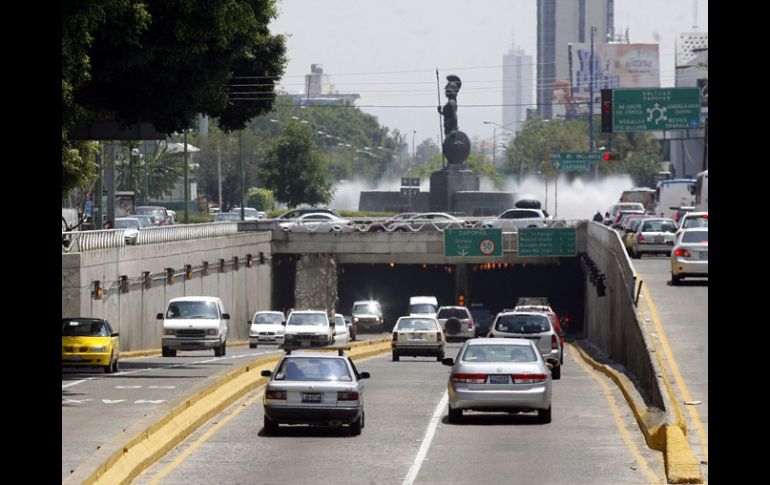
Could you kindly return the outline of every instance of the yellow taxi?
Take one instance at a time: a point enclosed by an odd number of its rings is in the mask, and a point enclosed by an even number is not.
[[[118,372],[119,348],[118,333],[113,331],[108,321],[96,318],[62,318],[62,366],[97,366],[102,368],[105,373]]]

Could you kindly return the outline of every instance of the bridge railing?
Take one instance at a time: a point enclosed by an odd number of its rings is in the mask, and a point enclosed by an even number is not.
[[[185,240],[200,239],[229,235],[238,233],[238,222],[217,222],[219,223],[189,224],[142,228],[139,232],[137,240],[138,245]]]
[[[126,246],[125,241],[124,229],[113,229],[109,230],[62,232],[62,252],[66,253],[87,251],[91,250],[117,248]]]

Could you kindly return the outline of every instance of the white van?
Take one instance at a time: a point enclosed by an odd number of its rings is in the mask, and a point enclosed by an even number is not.
[[[289,316],[286,323],[284,337],[284,346],[293,348],[296,347],[309,347],[333,345],[335,336],[335,323],[333,319],[330,320],[326,312],[318,310],[308,310],[304,311],[292,311]]]
[[[178,350],[201,350],[214,349],[215,356],[224,356],[226,352],[227,330],[227,322],[230,318],[229,314],[225,312],[221,299],[217,297],[196,296],[175,298],[169,301],[165,315],[161,313],[157,313],[157,320],[163,320],[162,357],[175,357]]]
[[[409,315],[428,315],[435,319],[436,317],[438,309],[438,302],[435,296],[416,296],[410,297],[409,304]]]

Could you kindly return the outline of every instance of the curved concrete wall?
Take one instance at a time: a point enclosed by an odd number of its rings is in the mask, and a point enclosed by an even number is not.
[[[222,298],[226,309],[230,314],[229,341],[244,340],[248,337],[247,320],[258,310],[269,310],[272,290],[271,259],[271,232],[262,232],[188,241],[182,241],[141,246],[132,246],[79,253],[62,254],[62,317],[89,316],[107,319],[120,334],[121,351],[160,348],[162,322],[156,319],[156,314],[164,311],[169,299],[182,296],[208,295]],[[99,281],[105,291],[102,299],[95,299],[92,294],[94,281]],[[121,291],[119,284],[121,275],[129,276],[128,292]],[[146,270],[154,276],[151,287],[145,287],[143,275]],[[168,282],[165,273],[166,268],[173,268],[175,276],[172,284]],[[193,277],[187,281],[184,274],[185,264],[193,267]],[[246,254],[252,254],[255,263],[249,269],[246,264]],[[201,268],[204,261],[209,263],[208,274],[204,276]],[[219,260],[225,259],[225,271],[220,273]],[[260,251],[265,255],[266,264],[259,265]],[[233,257],[238,257],[238,269],[234,270]]]

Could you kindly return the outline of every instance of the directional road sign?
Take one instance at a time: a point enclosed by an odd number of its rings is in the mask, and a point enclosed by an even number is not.
[[[675,129],[700,128],[700,91],[697,87],[686,88],[613,89],[612,94],[612,132],[658,131]]]
[[[572,227],[570,228],[521,228],[518,232],[518,251],[517,255],[520,257],[543,257],[576,256],[576,229]]]
[[[598,152],[551,152],[549,157],[551,165],[557,167],[560,172],[570,172],[589,171],[593,163],[602,159],[602,153]]]
[[[449,257],[463,257],[467,256],[480,257],[501,257],[503,254],[502,243],[502,229],[491,229],[469,228],[465,229],[449,228],[444,231],[444,256]]]

